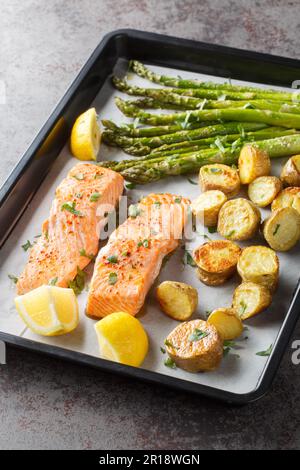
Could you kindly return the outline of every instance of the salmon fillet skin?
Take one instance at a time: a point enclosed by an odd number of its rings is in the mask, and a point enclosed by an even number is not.
[[[150,194],[142,199],[140,203],[130,206],[128,219],[112,233],[107,244],[100,250],[96,260],[87,303],[86,314],[93,318],[100,318],[118,311],[125,311],[135,316],[144,304],[145,298],[152,284],[159,273],[164,257],[178,247],[186,220],[190,201],[180,196],[168,194]]]
[[[109,169],[99,167],[95,164],[85,163],[79,163],[70,170],[67,176],[60,184],[56,190],[49,217],[42,226],[42,233],[31,249],[28,261],[17,283],[17,294],[23,294],[44,284],[54,283],[60,287],[68,287],[69,283],[76,277],[78,269],[83,270],[98,253],[99,239],[101,228],[106,224],[107,214],[114,209],[123,191],[124,181],[121,175]]]

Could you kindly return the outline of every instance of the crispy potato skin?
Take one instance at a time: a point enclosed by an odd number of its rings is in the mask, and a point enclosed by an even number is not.
[[[284,207],[272,213],[272,215],[263,223],[263,235],[271,248],[277,251],[289,251],[300,239],[300,215],[293,207]]]
[[[215,327],[207,322],[198,319],[187,322],[181,323],[170,333],[166,339],[166,351],[178,367],[190,372],[201,372],[215,370],[219,365],[223,356],[223,342]],[[192,341],[191,336],[196,329],[208,335],[199,340]]]
[[[251,201],[255,204],[260,207],[265,207],[271,204],[276,197],[278,193],[282,190],[282,184],[278,177],[272,176],[263,176],[257,178],[249,184],[248,189],[248,195]]]
[[[199,176],[199,184],[203,192],[204,191],[215,190],[219,190],[223,192],[228,198],[234,196],[239,193],[240,187],[240,180],[239,175],[237,170],[227,165],[221,164],[211,164],[209,165],[205,165],[200,169]]]
[[[234,291],[232,306],[241,320],[245,320],[254,316],[260,313],[270,306],[272,301],[272,297],[271,293],[268,288],[262,285],[251,282],[242,282]]]
[[[282,182],[284,186],[293,186],[300,187],[300,155],[296,155],[292,157],[288,159],[288,160],[282,169],[282,171],[280,177]]]
[[[191,204],[192,211],[196,218],[204,224],[204,225],[209,227],[218,225],[217,224],[219,212],[223,204],[227,201],[227,197],[222,191],[216,190],[211,190],[203,193],[196,199]]]
[[[253,145],[248,144],[243,147],[240,153],[238,163],[240,180],[242,184],[248,184],[255,180],[257,177],[269,175],[271,170],[271,164],[269,156],[266,152],[261,150],[257,148]]]
[[[157,287],[156,294],[158,300],[162,311],[175,320],[184,321],[190,318],[196,309],[198,304],[198,291],[189,285],[184,283],[171,281],[164,281]]]
[[[228,240],[216,240],[204,244],[194,251],[194,259],[198,267],[197,273],[200,280],[207,285],[215,286],[223,284],[230,277],[235,273],[238,259],[242,249],[236,244]]]
[[[227,281],[230,276],[217,274],[209,273],[201,269],[202,268],[197,268],[197,276],[198,278],[203,284],[214,287],[214,286],[218,286],[223,284]]]
[[[236,314],[236,311],[232,308],[220,308],[213,311],[210,315],[207,321],[211,324],[214,325],[217,330],[224,341],[227,340],[232,340],[238,337],[242,334],[243,330],[243,325],[240,319]]]
[[[237,270],[243,281],[247,282],[248,281],[261,284],[268,288],[271,292],[275,290],[278,282],[279,272],[279,260],[275,252],[270,248],[263,246],[250,246],[243,249],[238,261]]]
[[[281,191],[278,195],[274,200],[271,206],[271,211],[275,211],[284,207],[292,207],[297,210],[300,215],[300,188],[298,187],[288,187]]]
[[[217,228],[219,233],[224,237],[230,240],[247,240],[253,237],[258,230],[261,220],[261,215],[259,209],[251,202],[244,198],[239,198],[225,202],[219,213],[218,225]]]

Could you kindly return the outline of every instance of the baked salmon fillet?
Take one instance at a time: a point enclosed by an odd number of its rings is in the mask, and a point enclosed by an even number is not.
[[[108,213],[113,210],[123,191],[124,180],[121,175],[111,170],[87,163],[79,163],[69,171],[67,176],[56,189],[55,198],[52,204],[49,218],[44,222],[41,235],[31,249],[28,262],[17,283],[17,294],[23,294],[44,284],[52,283],[61,287],[68,287],[70,282],[75,278],[78,272],[86,267],[98,252],[99,238],[101,229],[106,223]]]
[[[125,311],[133,315],[137,314],[143,305],[148,291],[159,273],[164,257],[177,248],[182,237],[182,233],[186,220],[190,201],[179,196],[168,194],[150,194],[142,199],[139,203],[129,207],[129,218],[112,233],[106,246],[100,250],[96,261],[87,302],[86,314],[93,318],[99,318],[118,311]]]

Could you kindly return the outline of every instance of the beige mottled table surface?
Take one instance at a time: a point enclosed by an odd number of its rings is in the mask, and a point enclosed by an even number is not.
[[[258,402],[243,408],[235,408],[185,394],[127,380],[90,369],[11,349],[7,353],[7,365],[0,367],[0,449],[207,449],[211,448],[220,449],[300,449],[300,367],[291,363],[292,348],[286,353],[270,393]],[[6,91],[5,103],[0,100],[0,181],[3,182],[72,80],[104,34],[112,30],[127,27],[156,32],[298,58],[300,46],[300,1],[272,0],[259,1],[247,0],[53,0],[6,0],[1,3],[0,28],[0,80]],[[300,338],[299,324],[292,339]]]

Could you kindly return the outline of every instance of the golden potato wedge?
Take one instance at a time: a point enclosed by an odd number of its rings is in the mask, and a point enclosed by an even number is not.
[[[272,215],[263,223],[263,235],[271,248],[277,251],[289,251],[300,239],[300,214],[293,207],[284,207],[272,213]]]
[[[271,206],[271,211],[275,211],[284,207],[292,207],[297,210],[300,215],[300,188],[298,187],[288,187],[281,191],[278,195],[274,200]]]
[[[235,273],[238,259],[242,249],[236,244],[228,240],[216,240],[204,244],[195,250],[193,256],[198,268],[198,276],[201,281],[208,285],[218,285],[222,284],[231,276]]]
[[[284,166],[281,173],[280,178],[284,186],[293,186],[300,187],[300,155],[296,155],[292,157],[288,159],[288,160]]]
[[[219,213],[218,224],[217,228],[219,233],[224,237],[230,240],[247,240],[253,237],[259,228],[261,217],[259,209],[251,202],[243,198],[238,198],[226,202],[222,207]]]
[[[202,166],[199,173],[199,184],[202,190],[202,191],[215,190],[220,190],[229,197],[232,197],[239,193],[240,187],[240,180],[238,172],[236,169],[224,164],[210,164]]]
[[[190,372],[210,371],[216,369],[219,365],[223,356],[223,342],[215,327],[211,324],[199,319],[179,324],[168,336],[165,341],[166,350],[170,357],[178,367]]]
[[[272,297],[271,293],[268,288],[261,284],[250,282],[242,282],[234,291],[232,307],[234,309],[241,320],[245,320],[258,314],[267,308],[268,308],[272,301]]]
[[[282,184],[278,177],[272,176],[263,176],[257,178],[249,184],[248,191],[248,195],[251,201],[255,204],[260,207],[265,207],[272,203],[276,197],[278,193],[282,190]]]
[[[206,226],[210,227],[212,226],[216,226],[217,224],[219,212],[223,204],[227,201],[227,197],[222,191],[216,190],[211,190],[203,193],[196,199],[191,204],[192,211],[196,218]]]
[[[198,293],[196,289],[189,285],[184,283],[171,281],[164,281],[156,288],[156,295],[162,310],[162,311],[175,320],[184,321],[190,318],[196,309],[198,304]]]
[[[269,156],[267,152],[261,150],[254,145],[248,144],[242,148],[239,158],[238,164],[240,180],[242,184],[248,184],[255,180],[258,177],[262,176],[266,176],[270,174],[271,164]]]
[[[208,285],[209,286],[218,286],[223,284],[228,280],[228,276],[224,275],[218,274],[209,273],[199,268],[197,268],[197,276],[200,281],[204,284]]]
[[[271,291],[274,291],[278,283],[279,271],[279,260],[275,252],[270,248],[263,246],[250,246],[243,249],[237,264],[237,270],[243,281],[248,281],[264,285],[266,287]]]
[[[207,322],[215,326],[215,327],[223,340],[232,340],[238,337],[242,334],[243,330],[243,325],[240,319],[233,308],[218,308],[212,312],[208,318]]]

